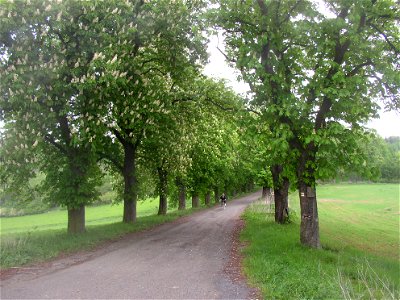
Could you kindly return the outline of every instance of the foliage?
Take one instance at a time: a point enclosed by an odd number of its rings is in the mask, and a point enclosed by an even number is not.
[[[217,25],[225,31],[227,51],[227,57],[242,73],[242,78],[251,85],[254,98],[251,103],[253,109],[260,113],[260,122],[266,122],[272,132],[269,145],[272,160],[289,166],[296,161],[296,152],[302,151],[312,144],[316,146],[318,158],[315,164],[316,178],[322,178],[328,173],[336,172],[338,165],[349,163],[349,158],[357,164],[358,155],[352,155],[358,146],[354,141],[362,134],[358,125],[373,115],[377,106],[372,100],[378,98],[384,99],[389,107],[398,107],[398,89],[395,70],[398,66],[398,42],[399,34],[394,24],[395,11],[391,10],[394,4],[389,0],[374,6],[373,4],[363,7],[361,1],[354,1],[346,5],[340,2],[331,1],[326,4],[328,8],[338,18],[332,18],[318,13],[309,1],[287,1],[283,3],[258,1],[257,5],[250,1],[217,1],[219,6],[213,15]],[[371,52],[371,39],[375,41],[377,46]],[[292,177],[293,171],[286,170],[287,176]],[[340,121],[351,126],[343,126]],[[336,32],[343,32],[339,37]],[[326,162],[328,156],[331,163]],[[386,60],[381,60],[382,54]],[[299,144],[305,145],[298,148]]]
[[[399,182],[400,178],[400,170],[399,151],[397,149],[398,137],[392,137],[388,139],[384,139],[372,133],[370,134],[361,136],[355,141],[358,145],[354,148],[359,150],[353,153],[354,158],[350,159],[353,163],[347,165],[343,164],[339,171],[334,173],[331,178],[335,178],[340,181],[362,181],[368,180],[384,182]]]
[[[47,195],[48,200],[71,208],[75,208],[93,201],[98,197],[95,188],[99,183],[99,171],[96,165],[96,159],[90,144],[85,143],[85,130],[82,126],[82,115],[80,109],[86,103],[78,97],[79,91],[71,79],[80,72],[85,72],[85,68],[78,69],[74,68],[86,55],[90,55],[92,45],[86,40],[80,38],[84,30],[75,22],[78,12],[75,3],[55,3],[44,1],[34,1],[29,5],[21,5],[17,3],[1,2],[1,16],[2,22],[0,51],[2,59],[1,64],[2,79],[1,94],[2,120],[6,123],[2,143],[5,156],[2,167],[2,178],[10,183],[13,189],[20,188],[37,169],[46,174],[42,189]]]
[[[383,161],[380,168],[381,175],[381,179],[385,182],[400,182],[400,137],[391,137],[386,139],[385,138],[385,142],[381,148],[381,152],[383,156]]]
[[[341,165],[358,164],[366,159],[359,157],[363,152],[358,141],[363,133],[362,124],[377,113],[377,100],[381,99],[389,109],[399,109],[399,82],[400,35],[397,18],[398,8],[392,0],[376,2],[354,1],[325,1],[326,12],[319,11],[312,1],[231,1],[219,0],[210,15],[217,28],[224,30],[227,51],[226,58],[242,73],[242,77],[250,86],[253,94],[252,109],[269,128],[271,139],[272,174],[275,188],[283,188],[282,181],[298,185],[302,211],[300,238],[303,243],[313,247],[319,247],[318,211],[313,191],[317,180],[335,174]]]

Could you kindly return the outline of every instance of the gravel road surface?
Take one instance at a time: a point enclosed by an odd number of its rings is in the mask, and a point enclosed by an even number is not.
[[[247,205],[261,196],[260,191],[228,203],[225,210],[219,206],[199,212],[171,223],[162,225],[148,231],[132,234],[92,252],[76,254],[69,257],[53,261],[44,267],[28,269],[1,281],[1,299],[163,299],[248,299],[252,297],[252,291],[243,280],[232,281],[224,269],[230,260],[234,224]]]

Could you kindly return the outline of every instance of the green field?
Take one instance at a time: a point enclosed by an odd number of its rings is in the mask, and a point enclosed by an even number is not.
[[[334,248],[341,249],[348,247],[353,248],[381,256],[395,259],[399,259],[399,185],[393,184],[375,184],[371,185],[363,184],[358,185],[331,185],[318,187],[318,198],[321,238],[321,240],[326,246]],[[298,204],[296,197],[292,202]]]
[[[47,213],[14,217],[0,218],[1,227],[0,243],[1,241],[0,266],[2,269],[40,262],[56,257],[62,254],[71,253],[80,250],[90,249],[97,246],[106,241],[120,237],[128,233],[142,230],[167,222],[172,221],[182,216],[188,215],[197,209],[190,209],[190,200],[187,204],[188,209],[184,211],[179,211],[175,209],[171,209],[166,216],[157,216],[158,204],[158,200],[154,199],[138,202],[137,211],[138,218],[136,224],[126,224],[122,223],[122,216],[123,208],[122,204],[86,207],[86,231],[84,234],[74,235],[67,234],[67,210],[61,210],[51,211]]]
[[[67,210],[55,210],[42,214],[30,215],[15,217],[4,217],[0,218],[0,234],[12,234],[26,232],[32,232],[57,229],[66,229],[67,225]],[[86,225],[100,225],[118,222],[122,220],[123,204],[116,204],[114,205],[106,205],[87,207],[85,208],[86,218]],[[137,212],[138,216],[147,216],[156,214],[158,210],[158,199],[148,199],[147,201],[138,201]]]
[[[252,283],[260,288],[265,298],[290,299],[308,298],[351,299],[398,299],[400,286],[399,237],[399,184],[340,184],[336,185],[321,185],[317,190],[322,250],[307,249],[299,244],[299,202],[297,193],[292,194],[289,201],[292,213],[292,223],[285,225],[275,225],[270,209],[261,203],[254,204],[245,212],[246,227],[242,234],[242,239],[249,245],[243,250],[245,257],[245,271]]]

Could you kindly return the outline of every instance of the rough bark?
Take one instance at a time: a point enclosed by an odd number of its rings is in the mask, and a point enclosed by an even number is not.
[[[123,174],[125,187],[124,190],[124,200],[123,223],[134,223],[136,220],[136,215],[137,193],[137,183],[135,171],[136,171],[135,150],[134,146],[130,144],[124,144],[124,159]]]
[[[85,150],[81,150],[72,146],[71,143],[71,133],[67,116],[59,112],[59,121],[61,132],[61,136],[66,146],[63,146],[48,136],[50,142],[64,155],[68,158],[68,162],[72,178],[68,181],[69,188],[73,189],[75,197],[81,194],[82,187],[87,181],[86,175],[87,169],[90,164],[88,158],[90,154]],[[67,205],[68,215],[68,220],[67,233],[76,234],[85,232],[85,204],[75,205],[75,200],[73,197]]]
[[[315,189],[308,185],[304,183],[299,183],[299,191],[301,210],[300,240],[302,244],[314,248],[320,248],[319,229],[319,224],[316,193]]]
[[[315,248],[320,248],[319,228],[319,224],[317,204],[317,199],[315,187],[315,171],[312,167],[315,163],[315,156],[318,148],[311,142],[307,146],[302,152],[300,158],[297,173],[298,171],[298,187],[300,199],[301,216],[300,233],[300,240],[303,245]]]
[[[200,203],[199,202],[199,195],[197,194],[193,194],[192,197],[192,207],[194,208],[198,208]]]
[[[288,206],[288,199],[289,181],[287,178],[283,178],[283,180],[282,185],[278,188],[274,188],[274,192],[275,214],[275,222],[280,224],[284,224],[288,219],[289,215]]]
[[[285,177],[281,178],[281,174],[283,170],[283,167],[279,165],[274,165],[276,166],[271,167],[271,171],[273,179],[274,189],[275,216],[275,222],[280,224],[284,224],[288,219],[288,200],[289,180]]]
[[[158,168],[157,171],[158,171],[159,183],[159,206],[158,215],[166,215],[167,213],[167,184],[168,186],[167,177],[167,172],[161,168]]]
[[[262,191],[262,199],[265,200],[266,200],[269,192],[270,192],[270,188],[265,186],[263,186]]]
[[[85,232],[85,205],[81,205],[77,208],[68,208],[68,230],[67,228],[68,233],[72,234],[76,234]]]
[[[69,154],[69,161],[71,173],[73,177],[69,182],[69,183],[74,191],[74,195],[76,196],[80,195],[80,191],[86,179],[85,169],[83,168],[87,167],[86,159],[78,160],[82,157],[82,153],[80,153],[75,149],[70,149]],[[68,215],[68,225],[67,232],[72,234],[76,234],[85,232],[85,205],[81,204],[77,206],[74,205],[73,201],[71,201],[71,205],[67,205]],[[78,161],[82,161],[80,165]]]

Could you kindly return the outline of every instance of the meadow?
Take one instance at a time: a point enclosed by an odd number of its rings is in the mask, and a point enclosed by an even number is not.
[[[291,193],[289,200],[291,212],[291,223],[284,225],[274,224],[274,217],[271,208],[260,202],[251,205],[244,214],[246,225],[241,237],[246,246],[243,251],[245,272],[255,286],[260,288],[264,298],[289,299],[311,298],[336,299],[398,299],[400,286],[399,237],[399,184],[338,184],[334,185],[322,185],[317,188],[320,234],[322,249],[308,249],[299,244],[299,202],[297,193]]]
[[[12,217],[0,217],[0,265],[1,269],[13,268],[41,262],[62,255],[82,250],[88,250],[99,246],[103,243],[120,237],[126,234],[150,228],[163,223],[172,221],[178,218],[192,213],[199,209],[192,209],[189,200],[185,211],[180,211],[171,208],[166,216],[158,216],[158,199],[148,199],[144,201],[139,201],[137,208],[137,222],[133,224],[122,224],[123,204],[92,206],[86,207],[86,233],[77,235],[71,235],[66,232],[67,222],[67,210],[56,210],[41,214]]]
[[[57,209],[45,213],[13,217],[4,217],[0,218],[0,235],[28,232],[36,232],[46,230],[66,229],[67,223],[67,211],[64,209]],[[85,208],[86,218],[86,225],[99,225],[112,223],[122,221],[123,204],[117,203],[118,204],[94,206],[89,206]],[[137,211],[138,215],[142,217],[156,214],[158,210],[158,201],[156,198],[152,198],[145,201],[138,201]]]

